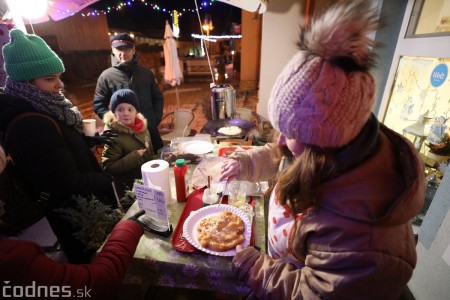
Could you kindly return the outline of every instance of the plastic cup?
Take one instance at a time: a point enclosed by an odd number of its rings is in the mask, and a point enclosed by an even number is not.
[[[246,190],[247,186],[243,182],[237,181],[233,181],[229,183],[228,188],[228,204],[234,206],[239,207],[243,205],[247,202],[246,199]]]
[[[202,203],[203,207],[215,204],[219,201],[219,195],[213,190],[209,188],[206,188],[203,193],[202,198]]]

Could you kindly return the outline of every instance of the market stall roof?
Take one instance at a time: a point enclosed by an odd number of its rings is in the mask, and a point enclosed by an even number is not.
[[[42,16],[35,18],[28,18],[24,17],[24,22],[34,24],[46,22],[51,20],[58,21],[71,16],[87,7],[92,4],[97,2],[100,0],[51,0],[53,1],[48,1],[46,13]],[[16,15],[12,13],[11,8],[7,10],[8,4],[4,1],[0,1],[0,11],[6,8],[2,19],[12,19]],[[13,0],[14,5],[19,5],[15,9],[23,7],[27,3],[21,3],[17,0]]]

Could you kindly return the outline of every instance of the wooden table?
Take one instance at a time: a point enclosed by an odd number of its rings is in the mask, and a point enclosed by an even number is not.
[[[223,291],[229,294],[240,295],[247,295],[250,291],[249,286],[237,279],[231,269],[231,263],[232,257],[223,257],[202,253],[186,253],[174,249],[171,242],[173,236],[165,237],[147,232],[142,236],[123,283],[131,285],[139,285],[140,289],[144,286],[161,286],[216,291]],[[264,214],[264,197],[254,197],[254,231],[255,245],[264,251],[266,243],[265,236],[265,230],[266,224]],[[174,199],[167,206],[169,214],[169,221],[172,225],[175,233],[178,222],[186,203],[179,203]],[[127,218],[137,212],[139,208],[136,201],[123,218]],[[172,198],[175,198],[173,172],[171,167],[170,175],[171,179]],[[196,165],[189,165],[191,175]]]

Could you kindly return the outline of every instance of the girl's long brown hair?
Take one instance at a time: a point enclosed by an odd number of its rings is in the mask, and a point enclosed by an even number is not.
[[[329,150],[307,145],[303,153],[296,157],[288,168],[280,174],[278,181],[277,194],[280,204],[289,206],[295,215],[310,207],[316,206],[320,200],[318,192],[318,188],[319,184],[336,175],[337,169],[334,157],[334,152]]]

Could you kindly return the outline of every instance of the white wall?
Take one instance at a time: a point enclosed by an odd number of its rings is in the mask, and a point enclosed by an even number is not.
[[[297,52],[296,43],[298,39],[299,27],[303,20],[300,14],[302,8],[298,0],[279,0],[275,1],[271,1],[267,11],[263,15],[261,54],[260,85],[259,88],[259,100],[257,108],[257,113],[267,118],[267,105],[271,90],[278,75],[293,55]]]

